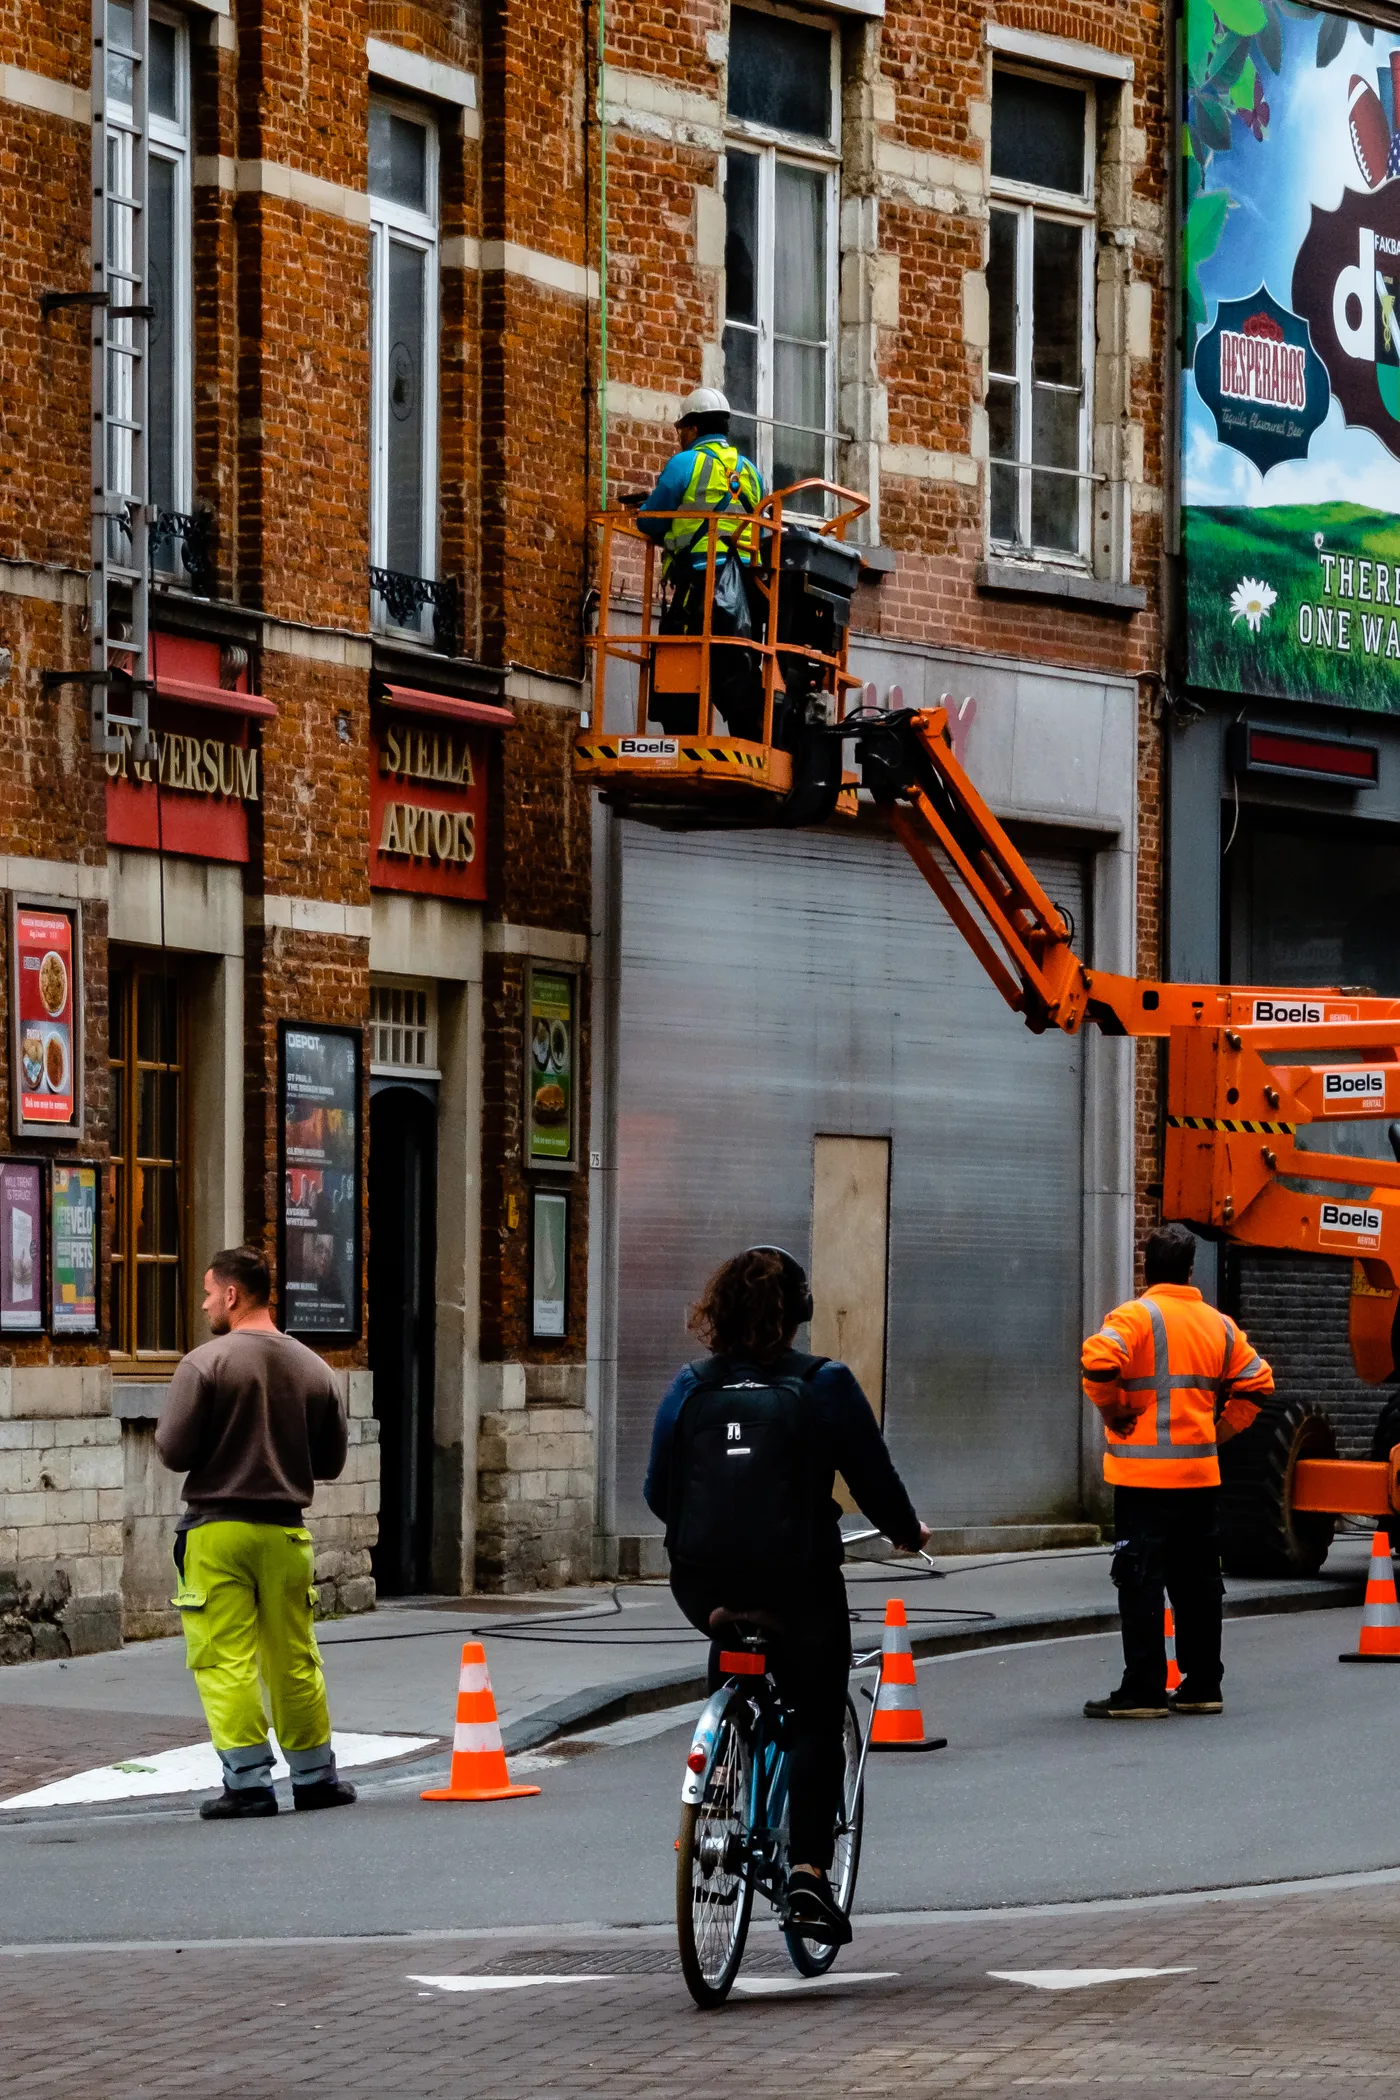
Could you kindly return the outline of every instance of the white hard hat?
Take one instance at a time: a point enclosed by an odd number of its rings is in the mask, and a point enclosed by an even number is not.
[[[718,389],[702,387],[691,392],[682,403],[676,419],[677,425],[705,416],[730,413],[730,405],[724,393]]]

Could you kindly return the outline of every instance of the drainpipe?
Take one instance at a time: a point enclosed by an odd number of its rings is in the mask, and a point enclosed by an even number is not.
[[[608,499],[607,461],[608,430],[607,425],[608,346],[607,335],[608,298],[608,233],[607,144],[605,85],[606,75],[606,0],[597,0],[597,112],[600,158],[599,181],[600,217],[599,276],[600,294],[600,324],[598,398],[601,508],[606,508]]]

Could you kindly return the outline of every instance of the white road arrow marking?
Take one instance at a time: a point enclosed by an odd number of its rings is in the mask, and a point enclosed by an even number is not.
[[[1045,1990],[1068,1990],[1089,1988],[1111,1983],[1193,1973],[1194,1965],[1183,1967],[1155,1968],[1104,1968],[1050,1969],[1010,1972],[991,1971],[987,1973],[993,1978]]]
[[[583,1982],[612,1980],[606,1973],[561,1975],[541,1974],[513,1975],[410,1975],[407,1980],[445,1992],[468,1993],[517,1989],[534,1986],[569,1985]]]
[[[900,1972],[861,1972],[833,1970],[815,1978],[756,1977],[736,1979],[734,1990],[751,1995],[768,1995],[785,1994],[845,1984],[856,1984],[895,1979]]]

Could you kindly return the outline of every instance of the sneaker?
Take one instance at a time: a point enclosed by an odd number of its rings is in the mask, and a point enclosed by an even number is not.
[[[1120,1689],[1105,1699],[1086,1701],[1083,1710],[1085,1717],[1109,1720],[1143,1720],[1169,1717],[1171,1710],[1164,1697],[1161,1703],[1145,1703],[1125,1695]]]
[[[355,1803],[357,1797],[356,1789],[351,1783],[337,1778],[293,1787],[294,1806],[298,1811],[323,1809]]]
[[[1173,1713],[1189,1716],[1216,1715],[1223,1713],[1223,1700],[1218,1689],[1212,1693],[1198,1693],[1187,1683],[1183,1683],[1176,1693],[1168,1698]]]
[[[201,1820],[251,1819],[275,1816],[278,1812],[278,1803],[274,1788],[270,1786],[231,1789],[226,1786],[220,1795],[201,1804],[199,1813]]]
[[[797,1931],[802,1937],[830,1945],[841,1946],[851,1943],[853,1935],[849,1920],[837,1905],[826,1876],[803,1873],[790,1873],[788,1878],[785,1929]]]

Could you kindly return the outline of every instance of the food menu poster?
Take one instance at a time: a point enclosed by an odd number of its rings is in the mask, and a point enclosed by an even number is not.
[[[573,1157],[573,1111],[576,979],[570,974],[536,971],[531,976],[528,1024],[527,1087],[529,1110],[529,1157],[533,1162],[568,1164]]]
[[[36,1162],[0,1162],[0,1331],[39,1331],[43,1325],[41,1237],[43,1192],[41,1166]]]
[[[282,1034],[283,1202],[283,1325],[291,1333],[354,1337],[359,1323],[359,1038],[353,1031],[285,1023]]]
[[[51,1220],[52,1276],[51,1328],[54,1335],[95,1333],[98,1326],[97,1285],[98,1259],[98,1176],[96,1166],[55,1163],[51,1167]]]
[[[67,911],[15,904],[12,922],[12,990],[16,1052],[14,1096],[16,1129],[22,1132],[76,1133],[78,1124],[76,1074],[75,916]]]

